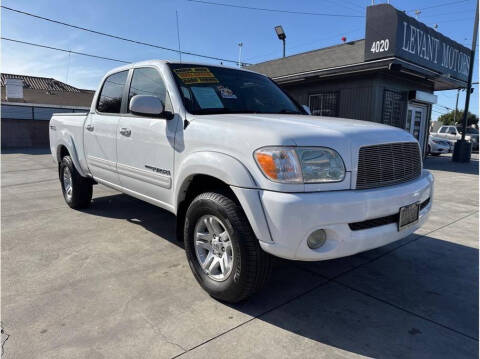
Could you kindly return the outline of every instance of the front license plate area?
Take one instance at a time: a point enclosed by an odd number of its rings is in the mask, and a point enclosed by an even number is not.
[[[413,225],[418,222],[419,216],[419,203],[413,203],[415,204],[408,205],[400,208],[399,217],[398,227],[398,231],[404,230],[405,229]]]

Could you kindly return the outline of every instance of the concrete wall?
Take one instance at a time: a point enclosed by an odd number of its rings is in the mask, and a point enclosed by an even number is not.
[[[13,103],[2,103],[1,110],[1,148],[29,147],[49,147],[49,121],[54,113],[60,113],[87,112],[89,108],[70,107],[62,106],[53,107],[49,105],[11,104]]]
[[[30,120],[20,119],[22,120],[14,119],[1,119],[1,148],[28,147],[49,147],[49,121]]]

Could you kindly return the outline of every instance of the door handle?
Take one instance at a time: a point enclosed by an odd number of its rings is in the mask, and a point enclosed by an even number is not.
[[[86,127],[86,131],[87,130],[91,132],[94,130],[94,126],[92,124],[88,124]]]
[[[120,130],[120,134],[122,134],[124,136],[129,137],[131,134],[131,130],[127,128],[121,128]]]

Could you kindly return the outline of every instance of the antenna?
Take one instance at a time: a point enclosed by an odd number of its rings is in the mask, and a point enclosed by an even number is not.
[[[179,61],[182,62],[182,58],[180,38],[179,25],[178,12],[176,9],[176,19],[177,31],[178,49],[179,57]]]
[[[65,83],[69,84],[68,83],[69,73],[70,64],[71,52],[70,50],[68,53],[68,60],[67,65],[66,78]]]

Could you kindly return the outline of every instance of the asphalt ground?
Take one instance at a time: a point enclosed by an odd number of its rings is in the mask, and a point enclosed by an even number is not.
[[[1,307],[5,358],[340,358],[360,356],[398,358],[478,358],[478,240],[478,154],[467,164],[453,164],[448,156],[428,157],[424,167],[431,169],[436,181],[432,213],[427,223],[413,235],[384,247],[342,259],[310,263],[276,260],[272,277],[265,289],[246,302],[236,305],[225,305],[209,297],[197,284],[187,263],[182,245],[176,241],[174,216],[165,211],[102,186],[95,186],[93,203],[87,211],[75,211],[67,207],[62,198],[56,167],[47,150],[17,150],[2,154],[1,225]]]

